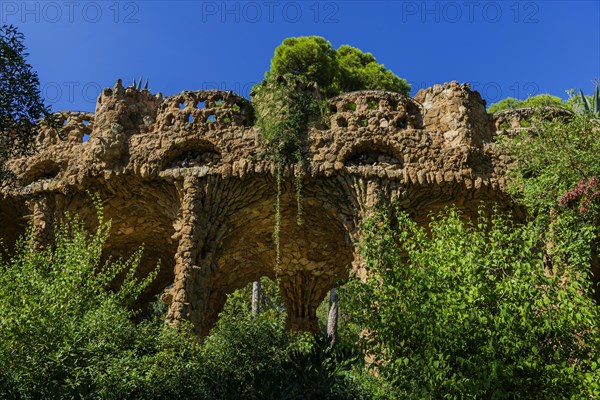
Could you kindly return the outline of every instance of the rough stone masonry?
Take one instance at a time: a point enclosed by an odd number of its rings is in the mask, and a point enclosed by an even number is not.
[[[200,337],[208,334],[224,304],[227,294],[263,276],[275,278],[275,247],[273,236],[275,217],[276,188],[274,164],[260,159],[259,129],[253,126],[252,104],[234,93],[222,91],[187,91],[162,99],[162,95],[123,87],[119,80],[113,89],[106,88],[98,99],[95,113],[59,112],[63,123],[60,134],[48,127],[38,139],[39,151],[30,157],[10,160],[9,165],[19,184],[5,184],[0,191],[0,235],[9,249],[32,222],[35,246],[42,248],[52,242],[53,224],[67,212],[78,215],[91,226],[97,225],[96,212],[87,191],[100,194],[106,217],[112,219],[112,231],[106,247],[106,255],[129,256],[143,244],[145,253],[139,270],[140,277],[152,271],[160,260],[160,273],[139,304],[149,303],[158,293],[169,306],[168,322],[190,319]],[[358,248],[361,222],[376,204],[391,204],[394,200],[418,222],[427,223],[429,213],[453,205],[472,216],[481,204],[512,208],[503,176],[508,161],[494,150],[494,139],[501,123],[510,120],[510,115],[489,116],[480,95],[467,86],[452,82],[419,91],[414,98],[378,91],[363,91],[344,94],[329,101],[328,124],[311,128],[306,142],[307,166],[302,172],[291,165],[284,170],[281,223],[281,269],[277,279],[288,311],[288,329],[317,331],[316,309],[330,289],[361,269]],[[294,181],[297,174],[302,180],[304,225],[298,225]]]

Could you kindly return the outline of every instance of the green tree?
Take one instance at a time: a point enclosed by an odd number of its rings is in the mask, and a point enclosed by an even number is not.
[[[377,63],[375,57],[370,53],[365,53],[358,49],[347,45],[342,45],[337,51],[337,55],[339,70],[337,75],[336,92],[344,92],[369,89],[397,92],[408,96],[410,92],[410,86],[405,80],[400,78],[381,64]]]
[[[558,97],[548,94],[535,95],[524,100],[520,100],[510,97],[509,97],[491,105],[488,109],[488,113],[493,113],[501,110],[522,108],[529,107],[561,107],[570,109],[569,103],[564,101]]]
[[[585,265],[572,265],[553,258],[548,262],[540,247],[538,227],[532,223],[514,227],[501,216],[488,219],[482,216],[474,223],[465,222],[458,212],[450,211],[446,216],[433,219],[427,230],[418,226],[403,213],[398,213],[395,221],[382,214],[366,222],[363,255],[367,264],[367,281],[354,280],[346,291],[353,317],[365,330],[361,344],[382,377],[415,398],[424,399],[518,398],[543,399],[597,398],[600,394],[598,367],[600,360],[599,309],[591,300],[589,282],[580,271]],[[586,228],[571,232],[571,239],[588,250],[593,234]],[[583,264],[589,263],[589,256],[576,259]]]
[[[41,118],[50,116],[50,110],[44,103],[40,93],[38,77],[26,60],[28,54],[23,43],[25,37],[15,27],[3,25],[0,29],[0,179],[6,177],[5,164],[8,157],[25,154],[31,150],[33,141],[39,130],[38,122]]]
[[[336,53],[329,42],[322,37],[314,36],[305,36],[307,37],[289,38],[286,39],[276,48],[274,56],[271,61],[271,68],[270,73],[274,75],[283,75],[290,74],[303,76],[308,80],[317,83],[322,89],[330,86],[337,72],[337,64]]]
[[[316,83],[323,94],[328,97],[355,90],[383,90],[396,92],[406,95],[410,93],[410,86],[405,80],[400,78],[377,62],[374,56],[370,53],[365,53],[358,49],[344,44],[336,51],[326,39],[316,36],[308,36],[306,37],[290,38],[286,39],[276,48],[274,56],[271,61],[271,68],[267,75],[279,76],[289,74],[300,76],[310,82]]]

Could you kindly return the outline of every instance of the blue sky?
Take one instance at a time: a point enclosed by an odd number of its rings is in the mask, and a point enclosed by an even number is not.
[[[98,93],[104,87],[112,87],[118,77],[128,83],[140,75],[149,78],[151,91],[171,95],[183,90],[218,89],[233,90],[247,97],[253,84],[261,80],[277,45],[290,36],[319,35],[329,40],[335,48],[348,44],[372,53],[379,61],[412,84],[414,93],[421,88],[448,81],[469,82],[490,104],[508,96],[522,98],[544,92],[566,98],[565,89],[580,88],[591,94],[594,81],[600,79],[600,1],[315,1],[72,1],[16,1],[0,0],[0,23],[17,25],[25,35],[31,63],[40,76],[42,92],[55,111],[64,109],[93,111]]]

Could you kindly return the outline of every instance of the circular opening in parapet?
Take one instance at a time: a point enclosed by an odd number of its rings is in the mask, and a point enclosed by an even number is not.
[[[336,122],[339,128],[340,127],[344,128],[348,127],[348,124],[347,120],[343,117],[338,117],[336,121]]]
[[[205,102],[206,101],[201,100],[196,103],[196,108],[199,109],[204,109],[206,107]]]
[[[231,124],[232,120],[230,114],[229,116],[228,114],[221,117],[221,122],[223,125],[227,125]]]
[[[398,120],[396,125],[398,129],[405,129],[407,126],[407,117],[405,116],[399,119]]]
[[[213,114],[212,114],[207,117],[206,122],[209,124],[216,123],[217,119],[215,115]]]
[[[357,105],[356,107],[356,103],[352,102],[349,102],[344,105],[344,110],[347,111],[356,111]]]
[[[188,113],[186,116],[186,121],[189,123],[193,123],[194,119],[191,113]]]
[[[185,107],[185,103],[183,102],[179,102],[178,104],[178,108],[181,110],[183,110]]]

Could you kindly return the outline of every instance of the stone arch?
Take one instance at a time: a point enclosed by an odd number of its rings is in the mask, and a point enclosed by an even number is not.
[[[134,307],[143,308],[174,281],[173,270],[177,241],[172,238],[175,232],[172,222],[179,208],[175,188],[162,182],[141,182],[126,176],[112,178],[109,182],[96,182],[85,190],[73,191],[55,197],[50,206],[52,218],[46,225],[47,230],[67,213],[78,216],[89,230],[93,231],[98,225],[97,211],[90,194],[97,194],[101,202],[105,221],[111,221],[111,229],[103,253],[103,260],[131,257],[134,252],[143,247],[141,262],[135,276],[141,278],[147,276],[161,263],[157,277],[137,301]],[[114,282],[115,287],[119,285],[121,277]]]
[[[180,305],[171,306],[185,309],[186,302],[190,304],[187,311],[200,336],[206,336],[217,320],[228,294],[263,276],[278,280],[288,313],[288,329],[317,331],[316,309],[331,288],[335,287],[340,280],[346,280],[354,257],[352,242],[343,223],[339,219],[338,210],[325,201],[320,188],[311,184],[304,190],[302,214],[303,226],[297,223],[297,203],[293,181],[289,176],[284,181],[281,202],[281,229],[280,238],[281,260],[280,270],[276,269],[275,242],[273,236],[275,221],[276,186],[273,177],[261,175],[251,175],[242,180],[235,178],[219,181],[217,193],[205,193],[196,203],[206,203],[200,206],[212,209],[219,203],[213,214],[191,228],[200,233],[190,245],[188,250],[180,247],[180,251],[194,253],[180,271],[187,283],[174,288],[175,293],[169,295]],[[178,298],[176,294],[183,287],[184,297]],[[210,195],[211,204],[205,202]],[[235,186],[235,192],[228,191]],[[185,278],[186,270],[189,276]]]
[[[163,155],[161,162],[161,170],[173,168],[185,168],[197,166],[214,166],[218,164],[221,158],[221,153],[213,143],[205,139],[193,138],[182,143],[176,143]]]
[[[282,236],[281,240],[282,262],[282,270],[280,274],[280,287],[288,312],[287,328],[293,330],[303,330],[317,332],[319,329],[316,316],[316,310],[331,289],[348,279],[355,256],[355,244],[353,240],[353,234],[355,218],[354,211],[348,203],[347,193],[338,185],[333,184],[327,179],[314,179],[303,183],[302,214],[303,225],[299,226],[296,222],[296,199],[294,195],[294,188],[290,182],[282,220]]]

